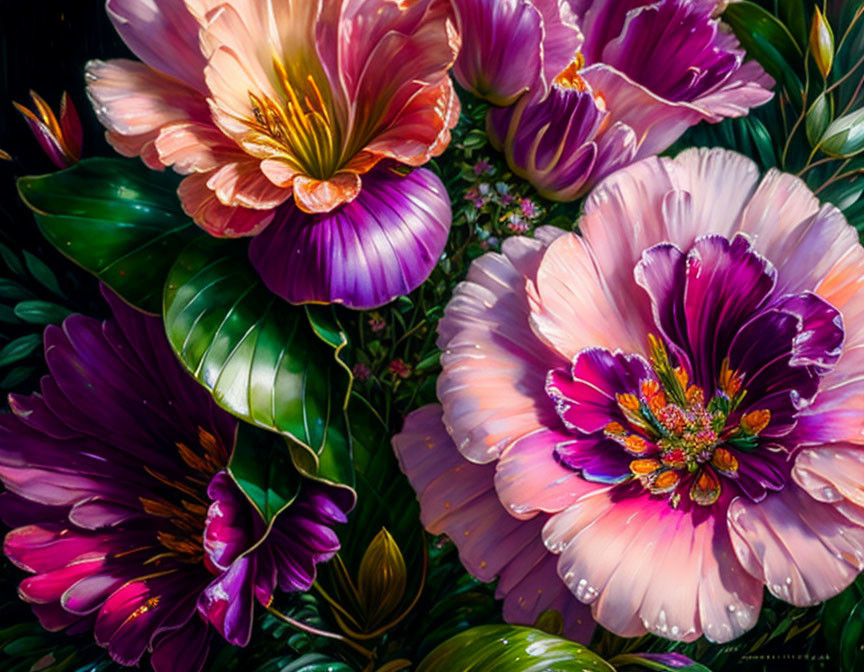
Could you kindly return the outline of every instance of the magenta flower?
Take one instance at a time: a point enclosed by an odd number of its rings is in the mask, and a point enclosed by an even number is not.
[[[714,18],[717,4],[714,0],[663,0],[651,3],[641,0],[532,0],[499,3],[488,0],[455,0],[460,27],[465,35],[485,33],[496,36],[481,45],[467,40],[453,70],[462,85],[500,107],[489,112],[488,125],[491,142],[504,152],[512,171],[531,182],[546,198],[570,201],[583,195],[603,177],[632,162],[666,149],[689,127],[703,120],[718,122],[724,118],[741,116],[771,98],[771,81],[756,62],[744,62],[745,55],[734,36]],[[488,82],[503,82],[495,88]]]
[[[674,639],[728,641],[755,625],[765,588],[796,606],[816,604],[842,591],[864,567],[864,466],[861,361],[864,345],[864,249],[838,209],[820,203],[800,179],[772,170],[759,182],[756,165],[740,155],[720,150],[688,150],[675,159],[646,158],[607,178],[587,199],[578,236],[549,228],[504,241],[503,253],[480,257],[456,292],[439,327],[443,371],[437,387],[441,405],[412,413],[393,446],[418,495],[426,527],[456,542],[467,569],[485,581],[497,575],[506,619],[527,624],[551,604],[563,605],[571,632],[580,634],[578,605],[587,604],[598,623],[625,637],[651,632]]]
[[[305,483],[296,501],[280,516],[270,530],[225,470],[234,443],[237,421],[216,406],[209,394],[184,372],[165,339],[161,321],[135,312],[115,297],[107,294],[115,318],[104,322],[77,315],[45,332],[46,360],[51,374],[42,379],[42,394],[9,397],[13,414],[0,416],[0,479],[4,486],[0,515],[12,529],[6,536],[3,551],[14,564],[33,575],[21,581],[19,592],[47,630],[82,631],[92,628],[96,639],[119,664],[136,665],[146,651],[156,672],[195,672],[202,667],[215,631],[236,645],[246,645],[251,635],[254,599],[269,605],[277,586],[284,591],[307,590],[315,578],[315,564],[330,559],[340,546],[331,526],[344,520],[349,501],[334,488]]]
[[[87,69],[89,95],[115,149],[126,156],[139,156],[154,170],[170,166],[186,176],[178,191],[186,212],[211,235],[229,237],[265,235],[265,241],[252,243],[252,260],[270,289],[293,303],[338,302],[357,308],[375,307],[415,288],[429,275],[442,251],[450,224],[449,200],[441,180],[428,170],[412,170],[445,150],[460,109],[448,73],[460,45],[447,0],[399,3],[388,0],[108,0],[108,11],[120,35],[144,63],[124,60],[90,62]]]

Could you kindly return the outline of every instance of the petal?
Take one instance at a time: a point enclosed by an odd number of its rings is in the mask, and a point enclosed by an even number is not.
[[[601,624],[622,636],[636,636],[649,631],[671,639],[692,641],[704,634],[713,641],[724,642],[733,639],[755,624],[761,601],[761,584],[743,571],[737,564],[729,542],[724,517],[672,509],[665,500],[652,500],[645,496],[617,497],[613,491],[601,490],[580,500],[569,509],[551,517],[543,530],[547,547],[561,554],[557,570],[578,599],[591,604],[594,618]]]
[[[429,405],[407,416],[403,430],[393,438],[393,446],[402,468],[416,492],[421,505],[421,521],[432,534],[447,534],[458,548],[461,561],[472,575],[483,581],[490,581],[500,575],[495,597],[504,600],[504,617],[509,622],[531,625],[545,609],[557,609],[565,618],[565,632],[586,642],[594,626],[586,612],[569,594],[555,573],[553,557],[545,550],[539,535],[545,515],[524,522],[510,516],[498,500],[493,483],[494,467],[471,464],[460,455],[443,426],[441,406]]]
[[[210,175],[198,173],[186,177],[179,186],[178,193],[185,212],[195,220],[196,224],[212,235],[231,238],[257,235],[269,225],[275,216],[275,210],[261,210],[244,207],[234,207],[223,205],[219,200],[216,194],[208,185]],[[285,191],[286,196],[290,193]]]
[[[254,607],[252,586],[255,569],[255,559],[247,556],[235,561],[228,570],[216,578],[201,594],[198,601],[198,610],[223,636],[229,642],[238,646],[245,646],[249,642],[251,635]]]
[[[752,503],[742,499],[735,500],[729,507],[729,526],[736,555],[746,570],[765,584],[772,594],[797,606],[809,606],[833,597],[847,587],[864,567],[864,528],[853,524],[832,505],[818,502],[798,488],[789,486],[780,493],[770,495],[761,503]]]
[[[120,59],[106,62],[100,61],[90,61],[85,68],[88,82],[88,92],[99,120],[108,130],[108,139],[119,152],[127,156],[143,155],[150,167],[161,167],[153,143],[163,127],[174,122],[196,121],[207,123],[210,117],[209,110],[204,97],[199,91],[171,77],[164,75],[141,63]]]
[[[341,205],[346,205],[354,201],[361,191],[361,179],[357,174],[349,173],[340,173],[327,180],[320,180],[298,175],[293,179],[293,191],[296,203],[300,210],[308,214],[328,213]]]
[[[129,48],[143,61],[152,68],[178,79],[201,92],[206,92],[203,73],[206,62],[198,47],[198,24],[183,4],[174,0],[155,0],[143,3],[137,0],[108,0],[106,10],[115,28]]]
[[[523,289],[527,277],[534,276],[548,240],[513,237],[504,242],[502,254],[489,253],[472,263],[467,280],[457,287],[439,325],[439,346],[444,351],[441,360],[443,371],[438,381],[438,396],[444,406],[444,422],[461,452],[471,461],[483,463],[493,460],[515,439],[540,427],[558,424],[553,405],[543,402],[546,371],[568,363],[537,339],[527,324],[528,302]],[[556,229],[556,235],[567,235]]]
[[[526,91],[540,81],[544,74],[544,65],[542,45],[543,33],[543,16],[534,3],[524,0],[456,0],[455,5],[458,31],[471,39],[465,41],[453,70],[454,76],[462,87],[497,106],[505,107],[513,104]]]
[[[605,347],[610,350],[621,349],[628,352],[641,352],[644,348],[644,336],[627,313],[619,312],[610,295],[611,289],[598,274],[592,252],[585,243],[585,239],[576,235],[564,235],[551,244],[540,264],[534,285],[528,291],[531,304],[530,324],[537,336],[554,349],[568,362],[572,362],[581,350],[596,346]]]
[[[249,258],[270,290],[293,303],[334,302],[361,309],[379,306],[413,290],[426,279],[434,267],[444,247],[451,220],[449,201],[443,185],[433,173],[423,169],[415,170],[405,178],[385,168],[380,168],[365,176],[363,189],[354,201],[328,214],[308,215],[295,208],[280,210],[277,221],[252,241]]]

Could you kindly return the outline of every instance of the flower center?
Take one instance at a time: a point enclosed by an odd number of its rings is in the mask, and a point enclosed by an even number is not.
[[[213,476],[227,465],[228,453],[221,441],[209,432],[199,427],[198,447],[193,449],[182,443],[176,444],[180,458],[191,471],[179,479],[171,479],[145,466],[145,470],[162,485],[158,496],[139,499],[145,512],[150,515],[164,520],[165,524],[156,535],[164,550],[148,561],[155,562],[164,558],[172,557],[183,562],[196,563],[204,559],[203,537],[210,500],[207,495],[207,487]]]
[[[319,83],[314,75],[289,71],[280,59],[274,59],[274,69],[277,75],[282,95],[278,101],[263,95],[249,94],[254,120],[248,120],[247,125],[269,140],[268,144],[280,151],[279,158],[289,164],[294,171],[321,180],[329,179],[342,165],[341,137],[330,98],[329,86],[325,83]]]
[[[755,410],[742,415],[735,412],[746,394],[742,386],[742,376],[730,369],[728,358],[722,364],[715,394],[706,405],[704,389],[690,383],[689,373],[681,367],[673,367],[665,347],[661,340],[651,334],[649,352],[654,377],[641,380],[638,395],[630,393],[616,394],[616,401],[628,425],[613,421],[604,428],[604,435],[622,446],[626,452],[635,458],[630,463],[630,471],[648,491],[656,495],[669,494],[673,506],[677,506],[681,496],[679,487],[687,476],[693,476],[688,497],[697,504],[707,506],[717,502],[722,489],[718,474],[735,479],[738,474],[738,460],[724,444],[746,451],[756,448],[758,435],[770,422],[771,415],[769,410]]]

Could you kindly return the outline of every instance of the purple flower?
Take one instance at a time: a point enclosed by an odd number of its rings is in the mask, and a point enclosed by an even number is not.
[[[494,173],[494,169],[486,158],[479,160],[473,167],[474,175],[480,176],[486,174],[490,174]]]
[[[359,381],[364,381],[368,380],[371,376],[371,371],[364,363],[358,363],[353,366],[352,372],[355,379]]]
[[[496,36],[484,46],[464,47],[453,72],[458,76],[470,69],[473,78],[460,83],[499,107],[490,110],[487,124],[492,144],[503,151],[512,170],[535,185],[543,196],[555,200],[572,200],[581,196],[606,175],[637,160],[666,149],[689,127],[703,120],[713,122],[746,114],[750,108],[770,100],[772,82],[755,61],[747,62],[734,35],[715,18],[715,0],[546,0],[500,3],[480,0],[456,0],[457,16],[466,35],[485,33]],[[486,83],[504,81],[511,83],[500,90],[525,94],[504,96]],[[512,44],[518,44],[519,57],[512,57]],[[513,61],[518,59],[520,67],[514,71]]]
[[[0,496],[3,522],[14,528],[6,537],[3,551],[14,564],[33,575],[21,581],[19,592],[47,630],[93,630],[96,640],[119,664],[135,665],[147,651],[156,672],[194,672],[202,667],[215,631],[233,644],[244,645],[250,640],[254,599],[268,605],[277,587],[285,591],[309,589],[314,579],[316,563],[329,559],[340,547],[331,525],[344,521],[348,502],[336,491],[319,484],[304,484],[296,501],[277,520],[270,531],[225,470],[234,443],[237,421],[216,406],[209,394],[184,372],[165,340],[160,320],[142,315],[105,292],[115,317],[104,322],[78,315],[66,319],[61,328],[49,327],[45,334],[46,359],[50,374],[43,378],[41,394],[9,397],[13,413],[0,418],[0,478],[7,491]]]
[[[523,215],[529,219],[535,219],[541,214],[536,203],[530,199],[526,198],[521,200],[520,207]]]

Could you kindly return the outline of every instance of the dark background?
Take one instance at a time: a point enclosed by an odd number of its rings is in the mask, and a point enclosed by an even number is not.
[[[104,0],[0,0],[0,148],[12,155],[13,162],[0,160],[0,240],[14,249],[26,249],[61,271],[71,269],[71,265],[42,240],[33,218],[17,197],[15,179],[23,175],[41,174],[58,170],[44,154],[20,114],[12,105],[13,100],[34,109],[28,91],[35,90],[57,113],[62,92],[67,91],[76,105],[84,127],[84,156],[111,155],[112,151],[105,141],[102,128],[92,112],[85,93],[83,70],[89,59],[132,56],[114,30],[104,10]]]

